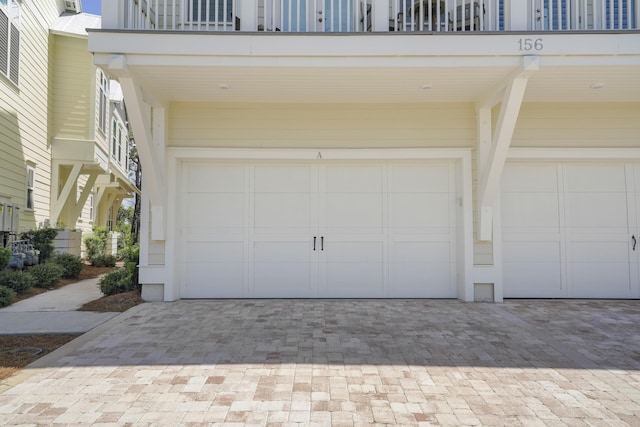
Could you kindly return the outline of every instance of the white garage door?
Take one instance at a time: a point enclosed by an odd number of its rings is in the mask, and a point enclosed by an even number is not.
[[[185,165],[182,183],[184,201],[181,230],[183,249],[182,298],[300,297],[415,297],[456,298],[456,265],[455,261],[456,205],[455,165],[449,163],[411,162],[347,163],[343,162],[247,163],[192,162]]]
[[[504,297],[583,298],[631,298],[639,296],[638,277],[638,251],[633,242],[637,236],[636,187],[640,169],[636,166],[616,163],[592,164],[569,163],[529,164],[507,164],[502,181],[502,198]]]

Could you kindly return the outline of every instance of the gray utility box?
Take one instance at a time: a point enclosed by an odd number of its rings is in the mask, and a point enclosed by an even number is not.
[[[19,226],[19,219],[20,207],[16,205],[11,204],[4,202],[0,202],[0,232],[17,233]]]

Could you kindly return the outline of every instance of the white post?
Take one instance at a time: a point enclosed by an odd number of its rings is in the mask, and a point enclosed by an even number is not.
[[[119,29],[124,28],[123,16],[124,0],[111,0],[102,2],[101,10],[102,16],[101,21],[101,25],[102,29]]]
[[[257,31],[257,0],[237,0],[238,4],[237,7],[238,17],[240,20],[240,31]]]
[[[389,0],[373,0],[372,8],[373,20],[372,24],[372,28],[374,32],[389,32]],[[366,19],[366,7],[365,10],[365,14],[364,19]]]
[[[528,3],[530,2],[519,0],[510,0],[508,3],[508,14],[504,15],[509,17],[505,23],[505,28],[512,31],[521,31],[532,30],[529,25],[529,10]],[[506,2],[505,0],[505,6],[507,6]]]

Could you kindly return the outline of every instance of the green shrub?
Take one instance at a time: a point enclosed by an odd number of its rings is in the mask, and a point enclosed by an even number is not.
[[[9,248],[4,248],[0,247],[0,271],[1,271],[6,268],[7,268],[9,262],[11,258],[11,253]]]
[[[52,243],[58,233],[56,229],[50,228],[44,228],[36,230],[31,230],[21,234],[21,240],[29,240],[29,243],[33,244],[34,248],[40,251],[39,260],[40,264],[46,262],[52,255],[55,248]]]
[[[78,278],[84,266],[82,260],[78,257],[74,255],[66,253],[62,253],[64,254],[59,254],[53,257],[52,261],[57,264],[63,267],[63,273],[62,277],[69,279],[74,279]]]
[[[15,299],[16,295],[16,293],[11,289],[4,287],[0,286],[0,307],[5,307],[11,305]]]
[[[121,293],[137,289],[132,279],[131,271],[126,268],[118,268],[108,273],[101,279],[99,283],[101,291],[105,296],[113,295]]]
[[[23,294],[27,292],[33,285],[33,281],[32,276],[27,273],[20,271],[8,271],[0,274],[0,287],[8,288],[12,290],[18,294]]]
[[[93,234],[85,238],[85,244],[87,252],[87,258],[91,261],[95,257],[100,256],[104,256],[106,253],[106,249],[109,236],[109,231],[107,227],[94,227]]]
[[[30,268],[28,272],[33,279],[34,286],[42,288],[50,288],[59,282],[64,272],[64,267],[52,262],[48,262],[44,264],[40,264]]]
[[[97,267],[114,267],[116,263],[116,257],[112,255],[98,255],[100,256],[95,256],[91,258],[90,259],[91,265]]]

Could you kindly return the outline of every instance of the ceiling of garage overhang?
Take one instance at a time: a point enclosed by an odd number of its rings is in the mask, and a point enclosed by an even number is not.
[[[450,67],[432,68],[410,67],[324,67],[196,66],[168,66],[146,65],[130,67],[141,80],[144,88],[158,98],[168,101],[252,102],[363,103],[475,102],[493,91],[515,71],[513,67]],[[524,102],[640,102],[640,67],[634,66],[550,67],[542,67],[530,77]]]

